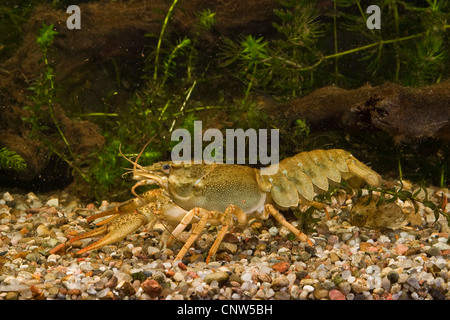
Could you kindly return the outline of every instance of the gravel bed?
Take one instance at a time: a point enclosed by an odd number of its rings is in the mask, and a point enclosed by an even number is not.
[[[262,222],[254,221],[243,227],[234,227],[226,236],[215,258],[207,265],[204,260],[217,232],[217,227],[208,227],[182,262],[173,260],[181,246],[177,243],[172,248],[160,249],[159,244],[163,227],[157,224],[152,231],[144,227],[120,242],[80,256],[74,253],[94,240],[88,239],[74,242],[72,246],[63,245],[67,240],[94,227],[86,222],[86,218],[98,211],[106,209],[116,204],[105,201],[98,205],[84,203],[66,193],[40,194],[14,194],[0,192],[0,300],[97,300],[204,300],[298,300],[446,300],[450,299],[450,261],[449,229],[445,218],[441,217],[436,221],[432,211],[419,204],[419,211],[422,221],[420,227],[376,230],[352,225],[348,222],[348,208],[352,205],[349,196],[333,198],[327,209],[329,217],[320,211],[316,217],[321,219],[315,226],[315,232],[307,234],[315,241],[312,247],[293,238],[289,231],[271,219]],[[442,195],[450,197],[448,189],[430,189],[431,199],[437,202]],[[296,221],[292,214],[286,217],[295,225]]]

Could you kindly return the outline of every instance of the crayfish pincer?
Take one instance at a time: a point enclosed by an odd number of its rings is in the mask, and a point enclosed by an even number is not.
[[[260,170],[242,165],[213,163],[207,164],[159,162],[147,167],[142,166],[137,163],[139,156],[134,163],[133,178],[139,181],[132,187],[132,192],[136,197],[121,204],[116,207],[90,217],[89,221],[105,216],[114,215],[101,222],[101,227],[72,239],[71,241],[103,235],[103,238],[77,252],[81,254],[121,240],[147,223],[151,227],[158,221],[163,222],[170,231],[165,244],[170,245],[189,224],[193,224],[190,236],[174,260],[181,260],[207,224],[222,225],[208,255],[206,262],[214,255],[227,231],[236,221],[240,224],[246,223],[251,218],[266,219],[271,216],[288,229],[302,241],[312,244],[310,239],[285,219],[276,207],[283,209],[296,207],[303,203],[307,204],[313,201],[316,194],[327,192],[331,184],[338,184],[345,179],[353,188],[367,184],[373,187],[379,186],[382,180],[378,174],[343,149],[305,151],[279,162],[278,172],[271,175],[262,175]],[[148,191],[138,196],[135,190],[137,187],[156,183],[161,188]]]

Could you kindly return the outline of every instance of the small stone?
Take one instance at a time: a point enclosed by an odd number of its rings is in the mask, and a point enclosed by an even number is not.
[[[366,284],[366,282],[362,279],[359,278],[358,280],[357,278],[355,282],[351,284],[351,289],[352,287],[353,292],[358,293],[362,293],[368,291],[369,289]]]
[[[401,243],[398,243],[396,247],[396,250],[399,255],[403,255],[408,251],[409,247]]]
[[[209,274],[205,276],[204,281],[208,284],[209,284],[213,281],[217,281],[220,285],[221,284],[225,282],[229,279],[229,274],[226,272],[218,271]]]
[[[71,296],[76,295],[80,295],[81,293],[80,289],[71,289],[67,291],[67,294]]]
[[[155,280],[151,279],[147,279],[149,280],[145,280],[141,285],[141,286],[145,293],[147,293],[151,298],[155,298],[158,297],[162,290],[162,288],[160,284]]]
[[[152,256],[153,255],[160,252],[160,249],[159,249],[155,247],[149,246],[147,250],[148,255]]]
[[[279,290],[284,287],[288,287],[289,285],[289,280],[284,276],[280,277],[278,277],[273,280],[271,286],[273,290]]]
[[[346,300],[346,296],[340,291],[336,289],[334,289],[329,292],[329,296],[331,300]]]
[[[40,225],[36,228],[36,232],[38,236],[44,237],[48,235],[50,235],[50,231],[48,230],[46,226],[41,224],[42,225]]]
[[[317,300],[326,299],[329,297],[329,293],[328,290],[322,289],[318,289],[320,290],[315,290],[314,292],[314,296]]]
[[[380,295],[383,294],[384,290],[383,288],[375,288],[374,290],[373,288],[373,293]]]
[[[233,243],[223,242],[222,242],[219,247],[218,251],[225,252],[231,254],[235,254],[237,251],[237,245]]]
[[[275,227],[271,227],[269,230],[270,235],[274,236],[278,235],[279,231],[277,227],[273,226]]]
[[[118,289],[120,294],[124,296],[131,296],[135,294],[136,292],[135,288],[134,288],[130,282],[126,281],[122,282],[124,283],[121,283],[120,287],[118,286],[120,288],[115,288]]]
[[[173,280],[176,282],[180,282],[184,280],[185,279],[182,273],[180,272],[176,272],[173,277]]]
[[[97,293],[97,297],[100,299],[107,299],[108,297],[109,292],[110,294],[110,288],[106,288],[102,290]]]
[[[277,300],[290,300],[290,294],[286,291],[277,291],[276,293],[275,291],[274,299]]]
[[[27,260],[31,262],[38,262],[42,256],[42,255],[37,252],[33,252],[29,254],[24,258]]]
[[[420,286],[418,279],[414,277],[410,277],[409,279],[408,277],[407,283],[417,290],[421,287]]]
[[[115,288],[118,284],[118,278],[116,276],[112,276],[105,285],[105,287],[110,288]]]
[[[399,274],[399,276],[397,282],[401,284],[406,282],[407,281],[409,277],[408,274],[404,273],[403,273]]]
[[[390,271],[387,276],[387,277],[391,283],[393,283],[397,282],[399,278],[399,274],[395,271]]]
[[[271,276],[267,273],[262,273],[258,274],[258,279],[262,282],[266,282],[271,283],[272,281],[272,280]]]
[[[448,250],[450,250],[450,245],[444,242],[438,242],[432,246],[434,247],[441,251]]]
[[[48,206],[53,207],[58,207],[59,205],[59,199],[57,198],[52,198],[50,199],[46,202],[47,207]]]
[[[284,273],[289,270],[290,264],[288,262],[282,261],[284,262],[280,262],[273,264],[272,268],[276,271],[281,272],[279,273]]]
[[[439,256],[441,254],[439,249],[437,247],[433,246],[431,247],[430,248],[426,250],[426,254],[430,256]]]
[[[19,293],[15,291],[11,291],[6,294],[5,300],[18,300],[19,296]]]
[[[332,263],[336,263],[336,262],[340,261],[340,259],[338,255],[334,252],[330,252],[329,256]]]
[[[313,286],[309,285],[305,285],[304,287],[303,285],[303,290],[309,293],[313,292],[315,290]]]

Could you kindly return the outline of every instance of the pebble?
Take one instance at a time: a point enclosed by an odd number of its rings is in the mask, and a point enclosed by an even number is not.
[[[346,300],[346,297],[341,291],[334,289],[329,292],[330,301],[331,300]]]
[[[204,277],[204,281],[208,284],[211,284],[211,282],[216,281],[217,281],[217,283],[221,284],[229,280],[229,274],[225,272],[219,271],[217,272],[213,272],[209,274]]]
[[[183,262],[173,260],[180,248],[161,250],[159,241],[163,229],[142,230],[120,242],[80,256],[73,254],[93,240],[83,240],[66,245],[65,241],[89,229],[84,219],[99,211],[94,205],[84,205],[77,199],[61,194],[48,196],[31,193],[22,195],[3,192],[0,196],[0,231],[2,235],[0,242],[0,300],[37,299],[99,299],[103,300],[124,299],[166,299],[171,300],[194,299],[273,299],[278,300],[297,299],[302,300],[417,299],[449,300],[450,282],[450,247],[447,243],[449,235],[433,222],[428,225],[425,218],[421,230],[410,231],[394,230],[375,231],[350,225],[339,217],[321,222],[329,226],[325,229],[317,228],[313,247],[290,239],[289,230],[272,221],[254,223],[251,227],[233,230],[226,235],[216,255],[207,265],[204,256],[214,238],[215,226],[199,237],[199,245],[191,249]],[[108,201],[102,201],[101,211],[112,206]]]
[[[271,284],[272,289],[277,290],[279,290],[284,287],[288,287],[289,285],[289,280],[285,277],[278,277],[274,279]]]
[[[272,269],[273,269],[278,272],[283,273],[284,273],[289,269],[290,265],[288,262],[280,262],[273,264]]]

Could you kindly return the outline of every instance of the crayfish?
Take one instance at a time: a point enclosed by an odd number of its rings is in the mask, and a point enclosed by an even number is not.
[[[138,164],[139,155],[134,163],[133,178],[140,181],[132,187],[132,192],[136,197],[108,210],[90,217],[89,222],[101,217],[113,215],[99,223],[100,227],[70,240],[73,241],[103,235],[102,239],[77,252],[81,254],[121,240],[145,224],[152,227],[158,220],[177,225],[171,232],[166,244],[170,245],[189,224],[193,224],[191,234],[174,260],[181,260],[208,223],[214,225],[222,225],[209,252],[206,262],[216,253],[223,238],[235,221],[243,225],[252,217],[259,219],[267,219],[271,216],[288,229],[300,240],[312,244],[311,240],[303,233],[285,219],[275,207],[283,209],[297,207],[301,203],[312,203],[316,195],[327,191],[331,184],[339,184],[343,179],[353,187],[360,187],[365,184],[376,187],[381,184],[381,177],[373,170],[358,160],[348,152],[340,149],[303,152],[279,162],[278,172],[272,175],[262,175],[260,170],[246,166],[233,164],[206,164],[159,162],[147,167]],[[140,195],[135,192],[137,187],[156,183],[161,188],[148,191]]]

